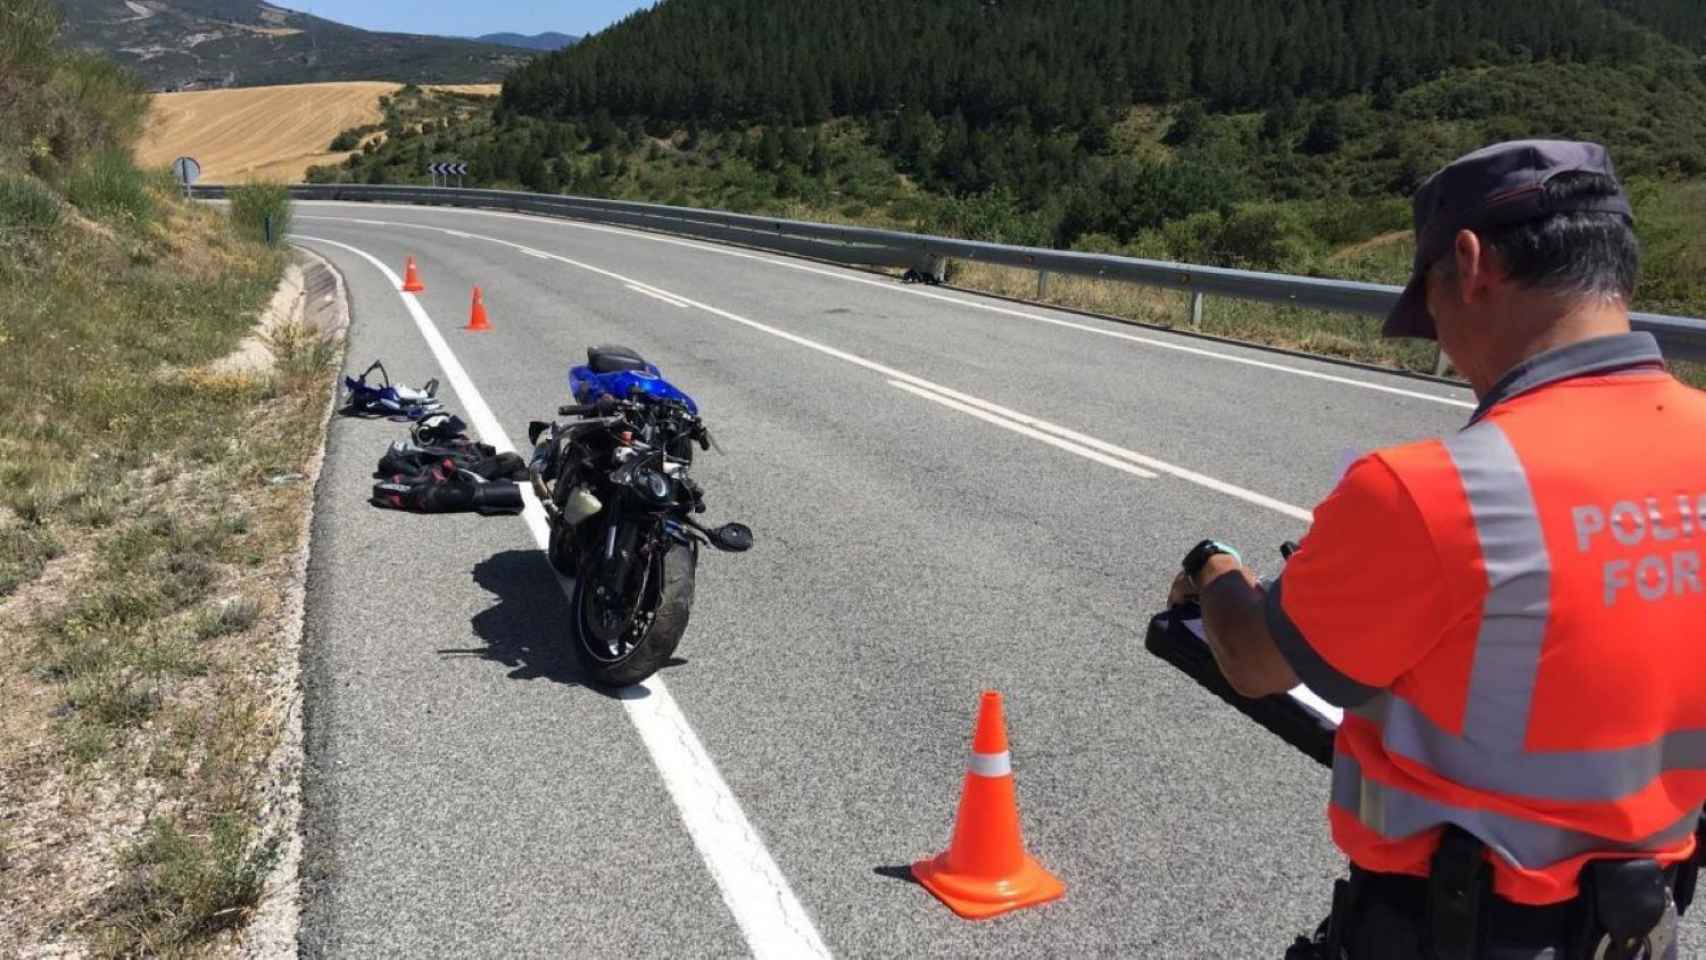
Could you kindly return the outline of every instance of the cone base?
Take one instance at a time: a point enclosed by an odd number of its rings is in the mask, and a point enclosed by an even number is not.
[[[1015,910],[1059,899],[1064,893],[1064,885],[1030,856],[1024,856],[1022,867],[1010,876],[991,880],[951,872],[947,863],[948,853],[943,853],[934,858],[915,862],[911,867],[914,878],[958,915],[968,919],[984,919]]]
[[[424,285],[417,283],[415,284],[406,284],[401,287],[402,292],[415,293],[424,292]]]

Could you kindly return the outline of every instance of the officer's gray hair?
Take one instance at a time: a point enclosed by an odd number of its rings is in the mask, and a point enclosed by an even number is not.
[[[1629,218],[1617,213],[1575,212],[1554,215],[1546,219],[1478,232],[1484,244],[1495,253],[1517,286],[1568,299],[1619,299],[1628,304],[1635,292],[1639,273],[1640,247]],[[1569,173],[1556,176],[1545,188],[1555,198],[1611,194],[1617,191],[1617,182],[1601,174]],[[1447,278],[1456,275],[1455,258],[1449,252],[1439,264]]]

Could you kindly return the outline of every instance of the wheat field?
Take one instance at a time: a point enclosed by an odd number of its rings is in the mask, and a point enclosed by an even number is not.
[[[338,163],[349,154],[327,151],[335,135],[346,129],[382,121],[378,98],[395,93],[402,85],[378,80],[210,90],[155,94],[137,160],[145,166],[163,166],[186,154],[202,164],[202,183],[240,183],[253,180],[300,182],[309,166]],[[500,88],[494,85],[443,86],[450,91],[495,95]]]

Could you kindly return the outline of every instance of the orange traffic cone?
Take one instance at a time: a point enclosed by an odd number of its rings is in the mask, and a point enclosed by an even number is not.
[[[401,288],[403,292],[416,293],[423,292],[425,288],[419,277],[414,258],[409,256],[406,263],[405,278]]]
[[[913,876],[960,917],[980,919],[1061,898],[1064,885],[1024,852],[1000,695],[994,691],[983,692],[969,767],[965,778],[955,830],[948,850],[932,859],[918,861],[912,865]]]
[[[464,329],[470,331],[486,331],[491,329],[483,302],[481,287],[475,286],[473,290],[473,295],[470,321]]]

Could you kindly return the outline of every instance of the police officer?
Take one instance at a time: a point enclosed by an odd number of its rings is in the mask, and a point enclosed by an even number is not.
[[[1301,682],[1347,711],[1336,740],[1329,815],[1333,839],[1350,860],[1350,879],[1336,882],[1331,915],[1291,958],[1674,958],[1677,917],[1691,899],[1706,765],[1706,396],[1671,377],[1650,334],[1631,332],[1628,310],[1639,266],[1631,209],[1603,146],[1573,141],[1502,142],[1458,159],[1427,180],[1412,202],[1417,249],[1412,278],[1384,327],[1385,336],[1436,339],[1480,400],[1467,426],[1450,437],[1378,451],[1355,462],[1314,514],[1312,527],[1278,579],[1261,585],[1229,546],[1206,540],[1190,552],[1169,599],[1199,601],[1209,645],[1232,686],[1249,697],[1282,692]]]

